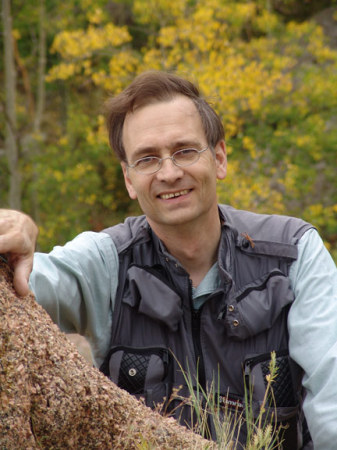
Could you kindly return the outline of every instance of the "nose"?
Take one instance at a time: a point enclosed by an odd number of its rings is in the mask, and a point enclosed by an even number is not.
[[[183,176],[183,172],[182,168],[174,164],[174,163],[171,157],[165,157],[167,158],[163,158],[160,169],[159,170],[156,174],[157,175],[157,179],[161,181],[171,182],[171,183],[175,181]]]

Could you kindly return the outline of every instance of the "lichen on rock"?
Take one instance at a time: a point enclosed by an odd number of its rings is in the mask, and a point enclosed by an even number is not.
[[[32,293],[24,298],[18,297],[12,287],[12,274],[6,263],[0,259],[0,448],[5,450],[22,448],[29,449],[62,449],[66,448],[115,449],[157,448],[162,449],[192,449],[212,448],[213,444],[179,425],[175,420],[163,417],[148,408],[111,382],[95,368],[90,367],[74,346],[51,320],[45,311],[36,303]]]

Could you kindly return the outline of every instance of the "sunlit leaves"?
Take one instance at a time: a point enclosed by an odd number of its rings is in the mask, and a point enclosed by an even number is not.
[[[126,28],[127,27],[117,27],[110,23],[109,23],[103,27],[95,27],[91,25],[85,30],[63,31],[56,36],[50,51],[57,51],[63,59],[67,60],[75,58],[81,58],[91,56],[94,52],[111,47],[116,47],[130,40],[130,36]]]
[[[55,38],[50,52],[57,52],[60,56],[62,61],[50,69],[47,79],[49,81],[53,81],[58,79],[65,80],[75,75],[81,74],[85,77],[90,78],[97,84],[102,84],[106,88],[110,87],[105,80],[108,74],[105,65],[102,66],[102,62],[107,61],[110,69],[113,64],[115,55],[125,60],[126,50],[119,48],[124,44],[130,42],[131,37],[126,27],[118,27],[108,23],[103,26],[96,26],[91,24],[85,29],[60,32]]]

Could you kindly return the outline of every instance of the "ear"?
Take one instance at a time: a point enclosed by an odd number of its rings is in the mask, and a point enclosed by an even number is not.
[[[126,188],[129,194],[130,198],[134,200],[137,199],[137,193],[133,186],[133,185],[128,173],[128,168],[125,162],[121,162],[121,165],[123,172]]]
[[[222,141],[219,141],[215,148],[216,171],[217,179],[221,180],[225,178],[227,174],[227,162],[226,145],[224,140],[220,140]]]

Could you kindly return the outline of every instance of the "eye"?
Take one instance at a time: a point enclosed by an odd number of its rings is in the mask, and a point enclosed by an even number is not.
[[[147,157],[142,158],[138,160],[137,160],[135,164],[145,163],[144,164],[150,163],[157,159],[156,157],[149,156]]]
[[[186,148],[179,150],[177,153],[179,152],[180,154],[185,155],[194,154],[198,151],[196,149],[192,148]]]
[[[137,168],[150,167],[150,166],[158,164],[158,158],[153,156],[147,156],[149,157],[145,157],[138,160],[134,163],[134,167]]]
[[[179,162],[181,161],[183,162],[187,162],[192,161],[198,156],[198,152],[196,149],[192,148],[185,148],[187,149],[182,149],[174,153],[174,159]]]

